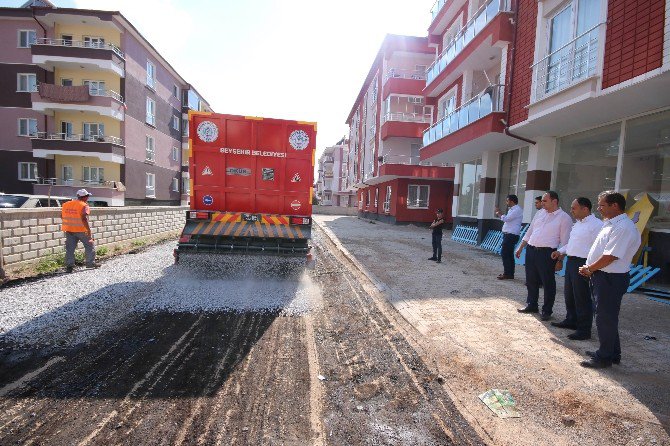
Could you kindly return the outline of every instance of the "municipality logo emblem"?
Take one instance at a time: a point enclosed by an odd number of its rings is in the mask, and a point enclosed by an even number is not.
[[[212,176],[213,174],[213,173],[210,167],[206,165],[201,174],[203,176]]]
[[[301,130],[295,130],[290,133],[289,141],[290,145],[296,150],[301,151],[308,147],[309,143],[309,136],[305,131]]]
[[[301,178],[299,174],[300,173],[295,173],[291,180],[292,183],[296,183],[301,182]]]
[[[218,137],[218,127],[213,122],[209,121],[203,121],[198,125],[197,130],[198,137],[203,141],[207,143],[214,142]]]

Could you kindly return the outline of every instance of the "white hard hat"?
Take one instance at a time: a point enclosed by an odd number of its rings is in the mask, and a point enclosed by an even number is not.
[[[86,189],[79,189],[76,193],[77,197],[81,197],[90,196],[93,194],[89,193]]]

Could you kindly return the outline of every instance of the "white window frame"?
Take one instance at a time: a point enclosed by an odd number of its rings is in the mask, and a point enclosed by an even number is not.
[[[147,172],[146,171],[145,180],[145,196],[148,198],[154,198],[156,197],[155,193],[156,189],[155,184],[155,174]]]
[[[99,138],[103,138],[104,143],[105,128],[104,123],[94,122],[82,122],[82,133],[85,138],[90,138],[96,142]],[[92,126],[95,126],[95,132],[90,131]],[[87,132],[86,130],[88,125],[89,131]]]
[[[367,193],[366,207],[370,207],[371,201],[371,197],[370,188],[369,190],[368,188]]]
[[[145,161],[154,162],[155,162],[155,138],[149,135],[146,135],[145,142]]]
[[[386,193],[385,200],[383,206],[383,210],[386,214],[390,213],[390,207],[392,192],[392,186],[388,185],[386,187]]]
[[[407,209],[429,209],[430,203],[430,185],[408,184],[407,203]],[[420,192],[423,187],[427,190],[425,206],[421,206],[420,199],[421,194]],[[416,188],[416,199],[412,202],[410,201],[412,188]]]
[[[97,36],[83,36],[83,43],[85,48],[96,48],[100,49],[105,48],[105,40],[103,37]]]
[[[179,117],[174,115],[172,117],[172,127],[173,129],[178,131],[180,130],[180,126]]]
[[[61,178],[64,185],[68,185],[72,184],[74,178],[73,173],[73,166],[71,165],[62,165],[61,168]]]
[[[189,193],[190,195],[190,179],[188,178],[182,178],[182,194],[188,195]]]
[[[379,189],[377,186],[375,189],[375,194],[374,207],[376,208],[378,207],[379,195]]]
[[[38,130],[37,123],[37,119],[33,118],[20,118],[17,120],[18,126],[18,136],[25,137],[36,136]],[[31,123],[34,123],[34,131],[31,132]],[[25,126],[25,132],[22,132],[22,124],[26,125]]]
[[[74,86],[74,83],[72,78],[61,78],[61,86]],[[66,82],[69,82],[70,85],[65,85]]]
[[[146,86],[150,87],[151,89],[155,89],[156,79],[156,65],[151,62],[150,60],[147,60],[146,69]]]
[[[92,96],[106,96],[106,85],[105,81],[95,80],[83,80],[82,85],[88,86],[89,90],[89,94]]]
[[[172,149],[172,160],[174,161],[178,161],[178,154],[179,150],[178,148],[173,146]]]
[[[146,99],[146,111],[145,122],[150,125],[155,127],[156,121],[156,104],[154,100],[148,97]]]
[[[82,166],[82,182],[86,183],[95,184],[99,184],[104,182],[104,167],[88,166]],[[96,180],[93,180],[95,176]]]
[[[177,178],[172,178],[171,187],[171,191],[174,192],[179,192],[179,179]]]
[[[17,31],[17,48],[30,48],[32,44],[36,43],[37,35],[37,31],[33,29],[22,29]],[[26,46],[22,45],[22,34],[27,32],[26,41]],[[33,37],[32,39],[30,38],[31,32]]]
[[[37,77],[35,73],[17,73],[17,92],[37,92]],[[22,78],[26,78],[26,89],[22,89],[21,82]],[[27,80],[30,78],[34,78],[34,87],[31,87],[31,83]]]
[[[173,97],[178,98],[179,98],[179,94],[180,90],[178,86],[175,84],[173,84],[173,89],[172,93]]]
[[[37,163],[33,162],[18,162],[18,180],[23,181],[29,181],[33,182],[38,180],[38,176]],[[28,174],[26,178],[22,174],[22,169],[26,165]]]

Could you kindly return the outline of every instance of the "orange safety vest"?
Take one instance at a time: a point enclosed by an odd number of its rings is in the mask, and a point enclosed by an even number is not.
[[[88,204],[81,200],[75,199],[67,202],[62,205],[62,232],[86,232],[87,230],[84,224],[83,214],[86,210],[87,212]]]

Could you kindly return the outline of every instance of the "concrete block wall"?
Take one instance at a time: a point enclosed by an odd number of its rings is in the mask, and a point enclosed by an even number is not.
[[[2,240],[2,255],[6,266],[39,258],[63,251],[65,238],[61,228],[61,217],[60,208],[52,209],[28,209],[0,210],[0,236]],[[186,207],[165,206],[167,207],[130,207],[108,208],[92,208],[90,220],[93,237],[97,247],[139,239],[179,230],[184,227]]]
[[[346,215],[353,216],[357,215],[358,210],[357,207],[351,207],[329,206],[313,205],[313,214],[334,215]]]

